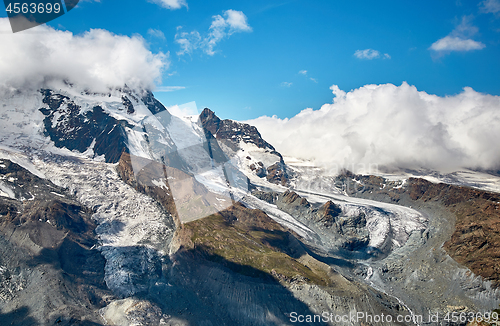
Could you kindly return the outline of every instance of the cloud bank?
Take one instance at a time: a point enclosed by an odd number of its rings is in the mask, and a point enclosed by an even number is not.
[[[425,168],[446,171],[465,167],[488,169],[500,169],[500,150],[498,144],[500,137],[500,97],[479,93],[467,87],[458,95],[442,97],[420,91],[404,82],[400,87],[392,84],[368,85],[346,93],[334,85],[330,88],[335,96],[333,103],[323,105],[320,110],[306,109],[290,119],[264,116],[247,122],[256,126],[266,140],[271,143],[284,155],[315,161],[315,163],[332,169],[347,168],[353,170],[362,170],[372,166],[395,168]]]
[[[130,87],[153,89],[156,82],[160,82],[161,72],[169,66],[168,54],[159,53],[154,54],[147,49],[145,42],[139,35],[131,37],[115,35],[105,30],[93,29],[81,35],[75,35],[70,32],[57,30],[45,25],[39,26],[31,30],[14,34],[10,32],[10,26],[7,18],[0,18],[0,28],[2,44],[0,48],[0,87],[19,89],[36,89],[49,86],[51,83],[64,80],[90,90],[97,91],[106,91],[108,87],[122,87],[125,83]]]
[[[203,37],[201,35],[198,31],[187,32],[183,32],[181,26],[177,27],[177,32],[175,36],[175,42],[180,45],[180,49],[177,53],[177,55],[191,54],[194,50],[199,49],[203,50],[207,54],[211,56],[215,54],[215,46],[223,39],[230,36],[235,33],[242,32],[251,32],[252,29],[248,23],[246,17],[243,12],[229,9],[224,12],[224,16],[218,15],[212,17],[212,22],[207,35]]]

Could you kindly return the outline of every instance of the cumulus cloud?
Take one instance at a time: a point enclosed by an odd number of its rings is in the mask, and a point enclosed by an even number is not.
[[[208,32],[203,38],[198,31],[186,32],[182,31],[182,26],[177,27],[177,32],[175,36],[175,42],[180,45],[180,49],[177,53],[178,55],[191,54],[194,50],[200,49],[209,55],[213,56],[216,52],[214,49],[221,40],[239,32],[249,32],[253,31],[247,21],[247,18],[242,11],[226,10],[223,15],[216,15],[212,17],[212,22]]]
[[[241,11],[229,10],[227,10],[224,14],[226,18],[225,22],[230,28],[229,34],[231,34],[235,32],[243,32],[241,31],[251,32],[252,28],[248,25],[247,18]]]
[[[485,49],[485,45],[483,43],[473,40],[472,37],[478,32],[478,28],[471,24],[471,16],[463,16],[461,22],[449,35],[444,37],[433,43],[429,49],[441,55],[455,51],[459,51],[463,52],[468,51]]]
[[[381,56],[380,52],[376,50],[372,49],[367,49],[363,50],[356,50],[354,54],[355,57],[359,59],[363,59],[370,60],[378,58],[390,59],[391,57],[390,55],[386,53]]]
[[[174,10],[182,8],[183,6],[187,8],[188,6],[186,1],[184,0],[150,0],[150,2],[155,3],[166,9]]]
[[[169,66],[168,54],[159,53],[154,54],[147,49],[145,42],[139,35],[131,37],[115,35],[105,30],[95,29],[80,35],[75,35],[71,32],[56,30],[43,24],[31,30],[13,34],[10,32],[2,33],[2,45],[0,49],[0,87],[37,89],[48,86],[52,82],[64,80],[94,91],[104,91],[109,87],[122,87],[125,83],[130,87],[137,87],[151,89],[160,79],[162,70]],[[7,18],[0,18],[0,31],[10,31],[10,26]]]
[[[282,82],[281,85],[283,87],[287,87],[287,88],[291,87],[293,83],[291,82]]]
[[[498,0],[485,0],[480,3],[480,12],[485,13],[487,13],[500,14],[500,1]]]
[[[444,170],[451,170],[463,167],[493,169],[500,169],[500,151],[497,146],[500,135],[500,97],[479,93],[467,87],[458,95],[442,97],[420,91],[404,82],[400,87],[390,84],[364,86],[346,93],[334,85],[330,88],[335,96],[333,104],[325,104],[318,110],[306,109],[290,119],[282,119],[264,116],[247,122],[257,127],[265,139],[274,145],[281,154],[315,161],[317,164],[334,169],[343,167],[356,170],[373,166],[399,168],[424,168]]]

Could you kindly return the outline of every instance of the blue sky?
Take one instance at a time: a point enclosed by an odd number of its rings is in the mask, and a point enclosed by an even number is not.
[[[230,1],[160,0],[156,2],[143,0],[80,1],[77,8],[49,23],[53,28],[79,34],[92,29],[105,29],[115,34],[128,36],[141,35],[153,53],[169,53],[169,67],[163,71],[162,81],[157,90],[154,94],[167,106],[195,101],[199,109],[206,107],[213,109],[222,118],[245,120],[265,115],[276,115],[281,118],[292,117],[305,108],[319,109],[323,104],[332,102],[333,95],[329,87],[334,84],[347,91],[369,84],[392,83],[399,86],[404,81],[416,86],[418,90],[442,96],[460,93],[464,87],[468,86],[479,92],[500,95],[500,0],[472,1],[322,1]]]

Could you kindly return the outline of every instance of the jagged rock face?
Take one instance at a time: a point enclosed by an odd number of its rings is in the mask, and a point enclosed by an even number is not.
[[[349,251],[362,251],[367,248],[370,239],[365,214],[361,212],[355,215],[349,215],[343,214],[341,207],[330,200],[318,207],[313,207],[307,200],[293,191],[288,190],[280,194],[272,192],[255,191],[251,193],[258,198],[276,205],[280,209],[312,228],[318,229],[319,232],[325,232],[336,238],[337,243],[340,247]]]
[[[162,104],[156,99],[151,91],[144,91],[141,99],[142,101],[153,114],[157,114],[161,112],[166,111],[166,109],[163,104]]]
[[[200,115],[200,120],[204,128],[208,131],[218,140],[227,140],[237,144],[241,141],[248,143],[254,144],[259,148],[267,149],[271,151],[275,154],[281,156],[278,152],[275,151],[275,148],[264,140],[258,131],[257,128],[248,124],[242,123],[227,119],[226,120],[222,120],[216,116],[214,112],[207,108],[205,108]]]
[[[284,186],[288,185],[289,181],[288,173],[287,172],[284,163],[280,162],[276,162],[276,163],[272,165],[267,168],[267,173],[266,177],[269,182],[282,185]]]
[[[213,135],[216,135],[220,127],[221,121],[221,119],[216,116],[214,112],[207,108],[205,108],[202,112],[199,117],[203,127]]]
[[[93,148],[95,156],[105,155],[106,162],[114,163],[118,162],[122,152],[127,150],[127,138],[124,127],[132,127],[123,120],[118,120],[105,113],[101,106],[94,106],[93,109],[82,114],[81,107],[75,104],[69,97],[58,94],[50,90],[42,90],[43,101],[48,107],[39,108],[45,116],[44,123],[45,127],[44,134],[50,137],[57,147],[64,147],[71,150],[76,150],[80,152],[85,152],[95,142]],[[133,107],[128,106],[127,111],[133,113]],[[129,106],[132,103],[127,99]]]
[[[281,155],[272,145],[266,142],[258,131],[256,127],[231,120],[222,120],[216,116],[214,112],[205,107],[199,118],[205,132],[208,141],[213,137],[220,143],[223,148],[229,148],[230,150],[225,149],[226,154],[232,155],[240,150],[243,151],[247,150],[242,158],[244,163],[250,172],[260,178],[264,178],[268,181],[276,184],[285,185],[289,185],[289,173]],[[250,155],[255,156],[253,160]],[[255,146],[253,149],[249,145]],[[266,161],[265,165],[262,160]]]
[[[332,202],[333,201],[327,201],[324,205],[317,210],[316,215],[316,220],[320,223],[321,223],[326,227],[328,228],[332,226],[336,223],[337,219],[336,219],[342,212],[340,207]],[[366,222],[365,220],[365,225],[362,226],[366,226]]]
[[[251,170],[255,172],[255,173],[258,177],[262,178],[267,176],[267,172],[264,168],[262,162],[257,162],[260,163],[260,164],[256,166],[255,164],[252,164],[249,166]]]
[[[135,112],[135,110],[132,103],[126,96],[123,96],[121,97],[123,105],[127,108],[127,114],[131,114]]]

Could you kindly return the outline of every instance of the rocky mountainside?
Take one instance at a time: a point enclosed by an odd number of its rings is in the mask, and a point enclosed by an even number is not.
[[[2,189],[7,190],[9,196],[0,196],[0,214],[1,218],[0,231],[1,252],[0,257],[0,300],[2,308],[0,316],[3,325],[16,325],[56,324],[65,325],[97,325],[101,323],[99,316],[94,312],[110,303],[114,299],[114,295],[106,286],[104,279],[105,258],[95,249],[99,242],[95,235],[96,224],[92,217],[92,211],[80,203],[65,189],[57,186],[48,180],[42,179],[9,160],[2,160],[0,164],[0,178],[9,184],[2,183]]]
[[[233,151],[243,151],[247,150],[247,155],[242,155],[244,158],[242,166],[246,171],[251,170],[253,174],[260,178],[265,178],[267,181],[285,186],[288,185],[289,178],[287,169],[282,156],[273,146],[265,141],[255,127],[247,124],[238,122],[231,120],[222,120],[217,117],[214,112],[206,107],[199,116],[200,121],[208,137],[214,137],[221,144],[223,148],[229,148]]]
[[[436,184],[422,179],[414,178],[409,178],[402,187],[397,183],[389,181],[379,177],[371,177],[349,174],[339,177],[340,181],[357,180],[357,190],[351,194],[376,198],[383,196],[393,202],[400,202],[405,203],[409,201],[414,204],[434,202],[438,202],[445,210],[453,214],[456,220],[453,235],[444,243],[444,247],[449,255],[472,270],[475,274],[483,276],[486,280],[491,280],[495,287],[500,286],[500,194],[465,187],[440,183]]]
[[[392,316],[381,323],[349,318],[345,325],[376,325],[443,324],[419,321],[433,313],[488,311],[498,306],[498,196],[494,193],[412,179],[403,182],[346,173],[335,177],[316,175],[289,166],[273,146],[265,141],[254,126],[220,118],[207,108],[197,117],[181,117],[173,115],[147,91],[123,88],[95,94],[69,85],[64,89],[45,89],[33,94],[21,92],[0,100],[3,130],[0,134],[0,321],[15,325],[291,325],[297,315],[315,317],[303,324],[338,324],[334,317],[362,314]],[[448,325],[466,325],[458,321]]]

